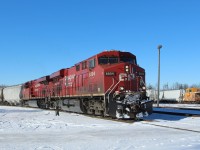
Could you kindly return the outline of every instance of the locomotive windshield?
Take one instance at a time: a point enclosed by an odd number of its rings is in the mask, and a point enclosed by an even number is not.
[[[134,58],[124,57],[120,57],[120,62],[127,62],[132,64],[136,64],[136,60]]]
[[[118,57],[100,57],[99,60],[99,64],[111,64],[118,63]]]
[[[100,62],[98,63],[102,65],[105,64],[111,64],[118,63],[119,62],[119,58],[117,57],[110,57],[102,56],[104,57],[99,57],[98,62]],[[120,62],[125,62],[133,64],[136,64],[136,60],[134,58],[124,57],[120,57]]]

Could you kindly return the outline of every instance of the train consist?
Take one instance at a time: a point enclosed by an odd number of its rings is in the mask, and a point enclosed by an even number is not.
[[[128,52],[124,52],[113,50],[111,51],[104,51],[96,55],[74,65],[74,67],[62,69],[49,75],[27,82],[15,88],[16,98],[22,105],[29,106],[33,106],[46,109],[53,108],[58,105],[63,110],[81,113],[108,116],[115,118],[136,118],[138,114],[152,114],[152,105],[153,101],[148,99],[146,95],[145,80],[145,70],[137,65],[136,56]],[[5,102],[6,98],[4,94],[5,88],[1,90],[1,99]]]

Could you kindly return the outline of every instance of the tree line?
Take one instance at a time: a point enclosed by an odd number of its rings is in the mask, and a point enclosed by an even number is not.
[[[7,86],[3,84],[2,84],[1,83],[0,88],[3,88]]]

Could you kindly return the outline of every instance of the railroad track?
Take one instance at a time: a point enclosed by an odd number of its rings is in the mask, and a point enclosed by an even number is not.
[[[153,111],[153,113],[162,114],[178,116],[193,117],[200,117],[200,109],[196,109],[192,108],[192,109],[185,108],[169,107],[160,107],[161,108],[160,110],[158,109]],[[176,127],[167,125],[159,124],[159,120],[143,120],[142,123],[145,124],[146,124],[159,127],[171,129],[183,131],[198,133],[200,133],[200,130],[187,129],[185,128],[178,127],[178,124]],[[176,112],[178,110],[183,110],[182,112],[180,111],[181,112]],[[164,108],[165,108],[167,109],[165,110]],[[188,110],[189,112],[186,111]],[[174,110],[175,112],[173,112]],[[192,112],[193,111],[195,112]]]
[[[81,114],[88,117],[95,118],[99,119],[112,121],[115,122],[119,122],[132,124],[132,123],[140,121],[141,124],[146,124],[158,127],[164,128],[177,130],[191,132],[196,133],[200,133],[200,131],[196,130],[182,128],[169,126],[165,125],[156,124],[153,122],[157,122],[157,120],[152,120],[140,119],[136,120],[130,119],[113,119],[112,117],[108,117],[98,116],[86,114]],[[66,112],[68,113],[73,113],[71,112]],[[63,111],[65,112],[67,111]]]
[[[190,132],[199,133],[200,133],[200,131],[196,130],[182,128],[169,126],[165,125],[162,125],[154,123],[155,122],[157,122],[157,120],[152,120],[140,119],[136,120],[130,119],[123,120],[125,119],[121,120],[123,119],[114,119],[110,117],[95,116],[91,115],[85,115],[84,113],[84,116],[87,116],[93,118],[97,118],[99,119],[112,121],[117,122],[127,123],[131,124],[135,122],[140,121],[141,124],[146,124],[158,127],[164,128],[177,130]]]
[[[169,126],[165,125],[162,125],[153,123],[153,121],[151,120],[142,120],[144,121],[140,123],[145,124],[146,124],[158,127],[171,129],[183,131],[192,132],[196,133],[200,133],[200,131],[196,130],[182,128]]]
[[[110,117],[96,116],[95,115],[81,114],[81,115],[93,118],[105,120],[116,122],[119,122],[132,124],[139,121],[141,124],[154,126],[157,127],[163,128],[176,130],[183,131],[196,133],[200,133],[200,131],[196,130],[189,129],[177,127],[169,126],[168,125],[156,124],[157,123],[160,121],[156,120],[152,120],[140,119],[136,120],[130,119],[114,119]],[[75,112],[59,111],[62,112],[69,113],[73,113]],[[53,109],[48,109],[48,111],[56,111]],[[166,112],[165,113],[165,114],[169,114],[171,115],[172,113]],[[173,113],[174,114],[172,115],[177,115],[177,113]],[[35,109],[39,109],[41,108],[37,108]],[[79,114],[81,113],[77,113],[75,114]],[[44,110],[43,108],[42,110]],[[180,115],[179,113],[178,115]],[[185,115],[187,115],[186,113]]]
[[[153,122],[157,122],[157,120],[152,120],[140,119],[136,120],[130,119],[114,119],[111,117],[106,117],[93,115],[87,114],[81,114],[81,115],[93,118],[105,120],[116,122],[119,122],[133,124],[134,122],[138,122],[138,121],[142,124],[146,124],[154,126],[163,128],[176,130],[190,132],[196,133],[200,133],[200,131],[196,130],[182,128],[170,126],[157,124]],[[175,115],[180,116],[180,115],[183,116],[183,113],[181,113],[165,112],[165,114]],[[185,113],[185,116],[190,116],[197,117],[193,114],[189,114]],[[62,112],[70,113],[74,113],[75,112],[61,111]],[[199,117],[200,117],[200,115],[196,115]],[[54,110],[52,109],[52,111],[56,111]],[[79,114],[81,113],[76,113]]]

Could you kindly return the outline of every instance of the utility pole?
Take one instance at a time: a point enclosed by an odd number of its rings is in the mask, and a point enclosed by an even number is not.
[[[157,97],[157,107],[159,107],[159,101],[160,87],[160,50],[162,47],[162,45],[158,45],[157,49],[158,47],[158,88],[157,92],[158,90]]]

